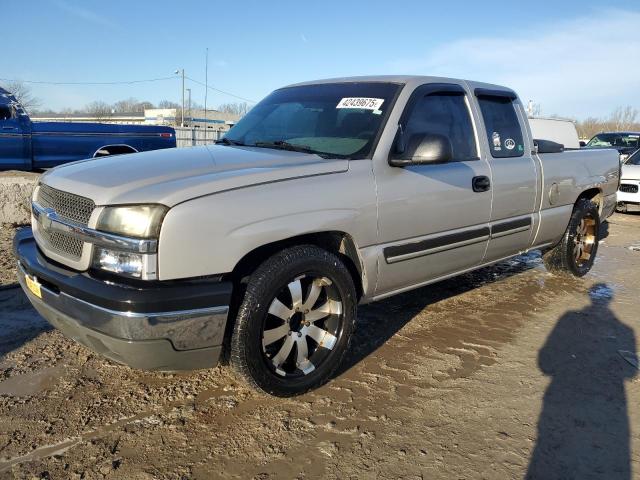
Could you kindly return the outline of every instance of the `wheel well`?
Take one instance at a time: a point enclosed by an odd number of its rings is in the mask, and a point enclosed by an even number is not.
[[[603,205],[603,199],[601,190],[597,188],[591,188],[581,193],[576,201],[584,198],[592,201],[598,205],[599,212],[601,213]]]
[[[363,295],[362,273],[362,267],[355,243],[350,235],[344,232],[333,231],[331,232],[321,232],[297,236],[268,244],[257,248],[247,254],[239,261],[231,274],[235,282],[244,283],[249,275],[253,272],[258,265],[274,254],[286,248],[297,245],[308,244],[315,245],[339,256],[351,274],[359,298]]]
[[[93,157],[101,157],[105,156],[135,153],[139,151],[128,145],[122,144],[124,145],[107,145],[100,148],[94,153]]]
[[[363,294],[362,273],[362,267],[355,243],[350,235],[344,232],[330,231],[301,235],[264,245],[255,249],[244,256],[236,265],[229,278],[234,284],[234,292],[229,311],[227,324],[225,330],[221,360],[222,363],[228,363],[229,346],[235,323],[235,318],[243,298],[249,275],[266,259],[283,249],[297,245],[311,244],[327,250],[339,256],[351,274],[359,301]]]

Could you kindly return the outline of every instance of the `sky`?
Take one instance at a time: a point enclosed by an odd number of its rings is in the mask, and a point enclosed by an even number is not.
[[[45,109],[81,108],[95,100],[111,102],[131,97],[156,103],[163,99],[181,102],[181,81],[174,71],[183,68],[188,77],[203,83],[205,79],[205,49],[209,47],[209,86],[255,102],[278,87],[300,81],[343,76],[379,74],[420,74],[472,79],[505,85],[516,90],[525,104],[531,99],[540,105],[542,114],[576,118],[606,117],[618,106],[640,107],[640,34],[640,2],[636,0],[539,0],[535,2],[495,1],[320,1],[148,1],[0,0],[2,8],[4,39],[1,57],[0,78],[39,82],[117,82],[163,78],[159,81],[117,85],[69,85],[29,84]],[[208,106],[244,100],[209,89]],[[187,79],[194,103],[204,104],[205,87]]]

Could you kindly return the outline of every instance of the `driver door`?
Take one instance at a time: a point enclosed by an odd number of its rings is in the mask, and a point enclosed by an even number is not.
[[[417,88],[410,99],[400,121],[404,138],[409,143],[414,135],[427,134],[443,136],[451,140],[452,160],[445,163],[417,164],[400,167],[377,164],[376,178],[379,198],[379,232],[382,250],[376,295],[381,295],[421,284],[481,264],[488,243],[492,196],[490,188],[490,169],[486,159],[481,158],[473,114],[469,106],[466,88],[457,84],[428,84]],[[483,186],[478,188],[478,178]]]
[[[27,149],[28,143],[23,131],[21,123],[12,106],[6,105],[0,105],[0,168],[6,168],[25,167],[27,158]]]

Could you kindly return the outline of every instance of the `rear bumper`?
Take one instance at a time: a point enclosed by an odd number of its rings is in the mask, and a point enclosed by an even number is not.
[[[155,370],[185,370],[215,366],[220,358],[232,289],[231,283],[212,280],[169,282],[149,282],[149,286],[122,285],[92,277],[86,273],[75,272],[48,261],[38,249],[29,228],[18,232],[14,241],[14,253],[18,260],[18,279],[25,293],[37,311],[55,327],[84,346],[117,362],[126,364],[135,368]],[[39,281],[40,297],[33,293],[27,286],[26,276]]]

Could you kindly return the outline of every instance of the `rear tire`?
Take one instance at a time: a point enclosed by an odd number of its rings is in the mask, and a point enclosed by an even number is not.
[[[259,266],[249,279],[244,297],[239,308],[231,340],[230,364],[251,386],[270,394],[282,397],[297,395],[318,387],[329,380],[340,364],[349,345],[355,324],[357,303],[356,292],[353,280],[347,268],[336,255],[312,245],[303,245],[286,249],[272,256]]]
[[[581,277],[590,271],[596,257],[599,240],[600,222],[598,206],[589,199],[579,199],[574,208],[568,226],[562,239],[556,246],[542,256],[546,267],[550,271],[557,274],[563,274]]]

